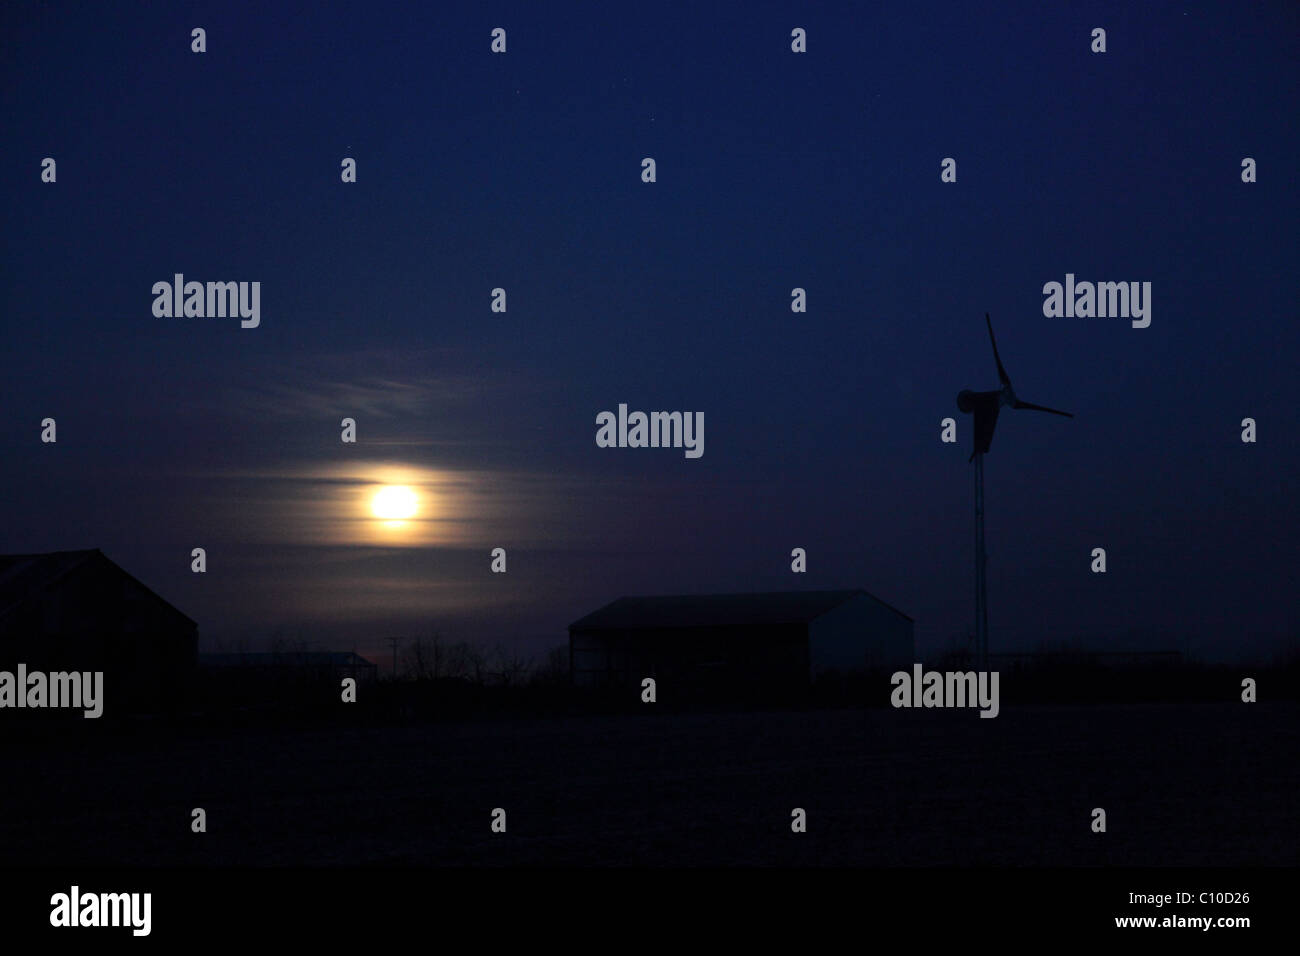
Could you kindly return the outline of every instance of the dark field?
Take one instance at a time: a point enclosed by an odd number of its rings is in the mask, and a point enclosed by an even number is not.
[[[335,731],[228,732],[206,737],[156,731],[109,735],[78,730],[46,742],[6,740],[0,747],[5,766],[0,804],[0,865],[625,865],[912,865],[1191,866],[1294,865],[1297,861],[1296,805],[1300,704],[1197,704],[1090,707],[1007,707],[991,721],[973,712],[875,710],[542,718]],[[494,806],[508,810],[508,833],[491,834],[488,819]],[[207,809],[208,833],[190,833],[190,809]],[[807,810],[808,833],[790,833],[790,811]],[[1108,833],[1090,832],[1092,807],[1107,811]]]

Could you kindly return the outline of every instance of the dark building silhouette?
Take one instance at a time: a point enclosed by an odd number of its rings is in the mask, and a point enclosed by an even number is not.
[[[743,594],[623,597],[573,623],[569,628],[572,679],[579,686],[638,683],[647,676],[670,684],[675,693],[694,693],[731,688],[786,692],[803,688],[822,675],[910,667],[913,660],[913,619],[863,590],[841,590]]]
[[[103,671],[105,714],[162,710],[181,702],[188,691],[197,661],[197,624],[113,562],[98,549],[0,556],[0,669],[12,671],[21,662],[31,671]]]

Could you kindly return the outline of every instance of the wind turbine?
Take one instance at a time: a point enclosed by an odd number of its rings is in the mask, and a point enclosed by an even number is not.
[[[974,461],[975,479],[976,551],[976,653],[978,669],[985,670],[988,664],[988,632],[986,576],[986,556],[984,546],[984,495],[983,456],[990,448],[997,419],[1002,407],[1040,411],[1073,418],[1071,413],[1022,401],[1017,398],[1005,369],[999,357],[990,319],[986,312],[986,322],[1001,385],[998,390],[979,392],[963,389],[957,396],[957,406],[962,413],[974,413],[975,446],[969,460]]]

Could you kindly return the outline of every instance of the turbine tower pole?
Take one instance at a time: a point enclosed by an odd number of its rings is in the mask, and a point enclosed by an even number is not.
[[[978,670],[988,670],[988,633],[984,515],[984,490],[983,453],[978,453],[974,456],[975,486],[975,547],[976,569],[976,658]]]
[[[984,544],[984,489],[983,456],[989,450],[1000,409],[1005,406],[1017,410],[1034,410],[1072,418],[1071,413],[1023,401],[1016,396],[1007,373],[1000,360],[990,318],[986,311],[986,324],[1001,386],[998,390],[977,392],[964,388],[957,396],[957,408],[964,413],[973,413],[975,440],[971,458],[975,471],[976,630],[975,637],[975,656],[979,670],[987,670],[989,662],[986,569],[987,557]]]

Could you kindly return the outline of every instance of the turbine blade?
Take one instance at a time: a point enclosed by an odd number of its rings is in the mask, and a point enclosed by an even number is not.
[[[1017,400],[1012,407],[1016,409],[1023,409],[1043,411],[1067,417],[1074,417],[1072,413],[1058,410],[1043,406]]]
[[[993,331],[991,325],[991,319],[986,311],[986,322],[988,329],[1000,380],[1004,386],[1009,386],[1010,382],[1009,377],[1004,368],[1000,360]]]

